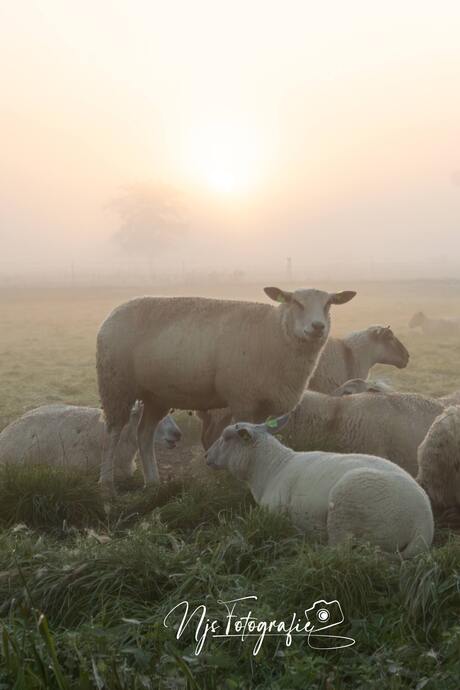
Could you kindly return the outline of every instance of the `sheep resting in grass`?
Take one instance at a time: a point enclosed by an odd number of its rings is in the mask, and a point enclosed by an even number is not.
[[[409,323],[409,328],[420,328],[424,335],[437,337],[446,336],[460,335],[460,318],[439,318],[435,319],[428,317],[422,312],[417,312],[411,319]]]
[[[460,407],[452,406],[447,408],[434,420],[418,450],[418,461],[419,469],[417,480],[429,495],[435,513],[441,513],[445,511],[460,512]]]
[[[395,391],[389,385],[381,381],[365,380],[358,378],[347,381],[331,393],[331,395],[338,397],[368,392],[369,393],[389,393]]]
[[[13,422],[0,433],[0,463],[44,464],[98,468],[101,462],[104,448],[108,440],[102,411],[96,408],[54,404],[31,410]],[[137,450],[136,428],[142,412],[142,405],[136,403],[130,413],[130,418],[121,433],[115,460],[117,471],[122,476],[129,476],[134,472],[135,466],[134,460]],[[156,428],[155,441],[167,448],[174,448],[181,438],[181,431],[172,417],[168,414]]]
[[[207,453],[207,465],[216,468],[226,468],[236,477],[247,482],[256,502],[272,511],[287,512],[297,527],[320,540],[327,540],[333,546],[352,538],[370,543],[389,553],[398,552],[403,559],[410,558],[429,548],[432,542],[434,526],[430,502],[425,492],[407,472],[388,460],[370,455],[317,452],[295,452],[280,443],[272,434],[278,432],[288,417],[257,425],[242,423],[227,427]]]
[[[400,369],[405,368],[409,361],[409,352],[402,343],[394,334],[390,327],[376,326],[371,326],[363,330],[354,332],[341,339],[333,338],[329,339],[318,361],[317,367],[309,383],[308,388],[319,392],[330,393],[350,379],[367,379],[371,368],[376,364],[382,364],[393,365]]]
[[[364,380],[359,378],[350,380],[346,382],[331,393],[331,395],[336,396],[350,395],[367,392],[376,393],[388,393],[397,392],[390,385],[382,381],[376,380]],[[460,405],[460,391],[458,390],[448,394],[434,399],[445,407],[451,405]],[[205,414],[201,417],[208,426],[214,422],[208,419]]]
[[[99,392],[110,438],[101,467],[100,482],[107,490],[113,490],[113,472],[114,454],[123,427],[129,419],[130,408],[136,399],[142,400],[144,407],[138,430],[138,442],[145,483],[156,482],[159,478],[153,450],[153,435],[158,422],[172,408],[202,410],[229,407],[235,420],[261,421],[269,415],[281,414],[292,408],[299,399],[310,377],[330,330],[330,306],[349,302],[357,293],[348,291],[333,293],[312,289],[301,289],[291,292],[270,286],[264,292],[279,304],[276,308],[268,304],[190,297],[169,298],[147,297],[134,299],[116,308],[103,323],[97,336],[97,369]]]

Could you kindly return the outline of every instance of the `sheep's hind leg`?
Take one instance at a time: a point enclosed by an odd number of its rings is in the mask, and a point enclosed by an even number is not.
[[[155,405],[148,399],[143,399],[144,406],[142,416],[137,429],[137,434],[138,444],[144,478],[144,485],[160,482],[158,467],[155,456],[154,447],[154,437],[156,428],[158,424],[168,412],[168,408],[161,408]]]
[[[369,542],[385,551],[395,552],[398,548],[400,542],[407,542],[401,534],[405,529],[405,514],[398,515],[399,509],[395,496],[395,490],[392,478],[379,471],[372,468],[356,468],[347,472],[330,491],[327,519],[328,543],[334,546],[351,539],[355,539],[362,542]]]

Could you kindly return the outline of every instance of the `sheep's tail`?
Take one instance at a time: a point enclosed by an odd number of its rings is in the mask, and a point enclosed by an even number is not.
[[[120,429],[129,422],[132,407],[137,397],[137,391],[133,388],[134,376],[129,369],[128,362],[122,360],[111,343],[107,343],[100,331],[97,341],[96,365],[99,394],[105,422],[109,431],[114,428]]]

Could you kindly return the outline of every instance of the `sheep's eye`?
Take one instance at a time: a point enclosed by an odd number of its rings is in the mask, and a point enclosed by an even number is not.
[[[300,309],[300,310],[304,310],[305,309],[304,305],[297,301],[298,300],[293,299],[292,302],[293,300],[294,305]]]

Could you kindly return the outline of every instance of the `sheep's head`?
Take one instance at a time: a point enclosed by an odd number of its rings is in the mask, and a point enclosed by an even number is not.
[[[392,365],[398,368],[405,368],[408,364],[410,355],[408,351],[402,343],[394,334],[390,327],[372,326],[367,330],[369,338],[375,351],[375,362],[378,363]]]
[[[426,317],[423,312],[422,313],[421,311],[414,314],[409,323],[409,328],[414,328],[418,327],[422,325],[426,319]]]
[[[258,447],[265,442],[268,436],[278,433],[289,421],[290,413],[278,418],[268,419],[264,424],[253,424],[240,422],[226,427],[220,437],[211,447],[205,455],[208,466],[218,469],[227,469],[236,477],[243,480],[248,479],[251,465]]]
[[[160,421],[156,429],[155,436],[155,442],[169,449],[174,449],[181,440],[182,438],[182,433],[180,429],[172,416],[169,414]]]
[[[330,305],[339,305],[348,302],[357,294],[353,291],[347,291],[332,293],[315,289],[299,289],[292,292],[286,291],[276,287],[267,287],[263,289],[268,297],[281,304],[281,317],[284,330],[288,337],[292,337],[303,343],[314,343],[321,347],[327,339],[330,329]]]

